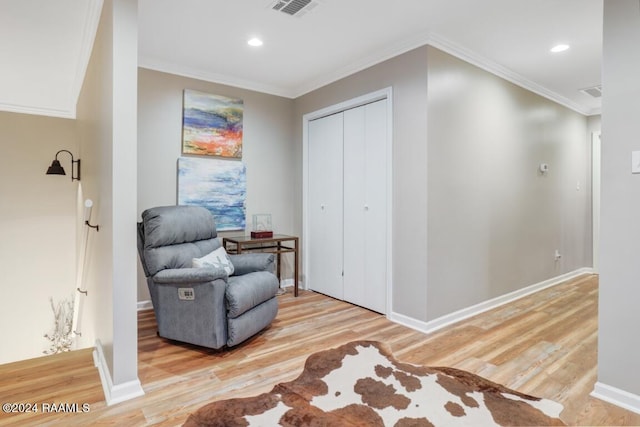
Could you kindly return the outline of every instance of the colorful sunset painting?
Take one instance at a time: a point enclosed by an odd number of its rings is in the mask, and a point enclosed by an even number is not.
[[[182,153],[187,154],[237,158],[242,158],[243,114],[243,100],[235,99],[189,90],[184,90],[183,107],[183,144]]]
[[[238,161],[208,158],[180,157],[178,161],[178,205],[192,205],[203,206],[214,214],[217,231],[244,230],[246,223],[245,217],[246,181],[246,169],[242,162]]]

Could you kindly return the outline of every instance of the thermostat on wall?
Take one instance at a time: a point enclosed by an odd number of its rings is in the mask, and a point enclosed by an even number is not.
[[[632,154],[632,174],[636,174],[640,173],[640,151],[633,151]]]

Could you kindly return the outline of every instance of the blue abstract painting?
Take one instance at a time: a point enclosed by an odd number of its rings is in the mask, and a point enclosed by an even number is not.
[[[178,205],[192,205],[203,206],[212,212],[215,218],[216,226],[218,231],[244,230],[246,223],[245,217],[246,213],[245,205],[246,195],[246,169],[242,162],[209,158],[200,158],[180,157],[178,161]]]

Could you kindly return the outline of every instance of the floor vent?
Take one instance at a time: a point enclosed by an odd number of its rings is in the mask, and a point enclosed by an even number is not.
[[[315,8],[318,4],[318,2],[313,0],[278,0],[271,5],[271,9],[293,16],[300,17]]]
[[[581,89],[580,92],[584,93],[592,97],[597,98],[601,98],[602,96],[602,87],[600,86],[594,86],[596,87],[592,87]]]

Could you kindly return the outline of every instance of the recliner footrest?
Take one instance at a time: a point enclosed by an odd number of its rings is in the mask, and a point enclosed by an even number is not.
[[[228,318],[235,318],[239,316],[275,296],[277,293],[279,285],[276,276],[268,272],[255,272],[239,276],[233,276],[229,277],[226,290],[227,310],[227,314]]]
[[[228,318],[227,346],[231,347],[241,343],[266,327],[271,323],[276,316],[278,311],[278,302],[276,297],[273,297],[236,318]]]

